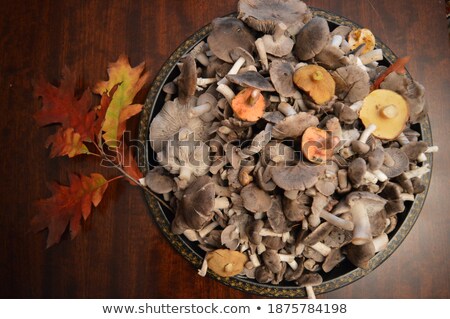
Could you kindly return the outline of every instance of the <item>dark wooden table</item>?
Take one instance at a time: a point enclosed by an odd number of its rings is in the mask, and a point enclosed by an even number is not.
[[[65,64],[80,74],[80,87],[91,86],[97,81],[106,77],[105,69],[109,61],[115,61],[121,52],[128,54],[133,65],[145,60],[153,77],[170,54],[190,35],[213,19],[235,11],[237,1],[180,0],[76,1],[2,1],[0,27],[0,148],[1,152],[0,171],[0,297],[133,298],[250,298],[255,296],[231,289],[211,279],[197,276],[196,271],[170,247],[151,218],[141,191],[121,181],[108,189],[104,200],[88,220],[80,235],[74,241],[66,240],[50,249],[45,249],[45,232],[34,234],[29,232],[29,223],[35,212],[32,201],[49,195],[45,182],[52,180],[67,182],[67,171],[89,173],[97,171],[113,177],[113,172],[99,168],[96,161],[81,156],[73,160],[62,158],[50,160],[43,143],[50,129],[38,129],[31,116],[40,106],[32,95],[31,81],[41,74],[56,84]],[[435,157],[431,187],[423,210],[416,224],[400,248],[381,266],[368,276],[348,286],[320,297],[329,298],[449,298],[450,218],[450,110],[450,75],[449,46],[445,15],[445,1],[400,0],[355,1],[314,0],[307,3],[342,15],[369,28],[399,56],[412,55],[409,69],[413,77],[425,85],[435,144],[439,145],[440,151]],[[140,97],[142,103],[149,87],[148,83]],[[130,129],[137,132],[137,120]]]

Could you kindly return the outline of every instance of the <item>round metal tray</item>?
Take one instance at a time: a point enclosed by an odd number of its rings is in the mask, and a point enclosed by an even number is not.
[[[417,195],[413,203],[407,203],[405,212],[398,214],[398,224],[396,230],[389,234],[389,243],[386,249],[378,253],[370,262],[370,268],[366,270],[356,268],[346,260],[328,274],[323,274],[324,282],[320,285],[314,288],[315,293],[319,294],[331,291],[347,285],[363,277],[375,269],[383,262],[398,248],[413,226],[421,210],[428,191],[431,172],[422,177],[426,187],[424,192]],[[142,143],[138,157],[140,163],[145,165],[144,173],[151,167],[157,165],[153,152],[150,146],[148,135],[151,120],[161,109],[164,103],[164,94],[161,94],[163,85],[172,80],[179,74],[175,65],[183,55],[188,52],[199,42],[205,39],[211,31],[211,26],[207,25],[201,29],[181,44],[165,63],[156,77],[149,91],[140,120],[139,129],[139,139]],[[174,214],[161,206],[157,201],[146,193],[146,198],[152,215],[164,235],[174,248],[195,267],[199,268],[202,263],[204,252],[198,248],[196,244],[189,241],[183,236],[174,235],[170,229],[170,224]],[[294,285],[283,285],[283,281],[280,285],[261,284],[253,280],[240,276],[225,278],[220,277],[209,271],[208,275],[228,286],[247,292],[270,297],[290,297],[297,298],[306,296],[304,289]],[[361,28],[357,24],[343,17],[315,8],[311,8],[315,16],[320,16],[328,20],[331,29],[338,25],[345,25],[354,28]],[[429,120],[427,116],[420,124],[411,127],[421,133],[421,139],[432,146],[432,139]],[[388,65],[397,59],[394,53],[378,39],[376,46],[384,51],[384,64]],[[427,153],[428,162],[432,168],[432,155]],[[198,276],[194,270],[191,276]]]

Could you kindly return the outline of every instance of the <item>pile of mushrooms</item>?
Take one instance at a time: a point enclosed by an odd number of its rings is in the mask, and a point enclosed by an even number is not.
[[[357,267],[368,269],[372,257],[387,246],[390,233],[396,229],[397,215],[405,212],[405,204],[425,189],[421,177],[430,172],[425,154],[438,149],[419,140],[420,135],[409,127],[424,116],[424,87],[401,73],[390,72],[378,88],[370,87],[387,69],[378,62],[384,59],[382,50],[375,47],[375,39],[370,30],[339,26],[332,31],[324,18],[314,16],[301,0],[240,0],[238,6],[238,17],[217,18],[212,23],[212,32],[179,61],[180,76],[163,87],[166,103],[151,122],[149,138],[160,165],[148,173],[145,183],[152,191],[162,195],[176,213],[171,226],[174,233],[196,242],[206,254],[199,274],[204,276],[208,269],[223,277],[239,275],[275,285],[285,282],[293,282],[306,289],[310,298],[314,297],[313,287],[322,283],[321,274],[330,272],[346,258]]]

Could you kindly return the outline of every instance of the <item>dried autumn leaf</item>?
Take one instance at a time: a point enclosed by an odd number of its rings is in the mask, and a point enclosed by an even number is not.
[[[59,242],[62,235],[69,224],[70,234],[72,239],[77,235],[80,229],[82,219],[86,220],[90,216],[92,205],[97,206],[102,199],[104,193],[108,186],[108,181],[100,174],[94,173],[89,176],[80,176],[73,174],[69,177],[70,181],[69,186],[66,186],[55,183],[48,185],[53,195],[49,198],[37,201],[36,205],[39,212],[31,221],[32,229],[37,232],[48,227],[47,248]]]
[[[116,62],[110,64],[108,70],[109,81],[98,82],[93,91],[98,94],[111,91],[115,85],[119,84],[116,91],[113,96],[105,115],[105,120],[102,127],[103,133],[103,137],[108,145],[112,147],[117,147],[125,129],[125,124],[126,120],[140,112],[143,105],[131,105],[135,96],[149,79],[149,72],[143,72],[145,67],[144,62],[133,68],[129,64],[128,56],[121,55]]]
[[[59,124],[61,127],[56,133],[48,138],[47,143],[47,147],[52,145],[51,157],[68,155],[72,157],[79,154],[87,153],[87,149],[83,142],[92,142],[94,135],[92,131],[92,127],[96,118],[96,112],[91,108],[92,96],[90,90],[85,90],[79,99],[75,94],[76,76],[66,66],[62,73],[63,76],[59,87],[54,86],[47,82],[42,78],[35,83],[34,88],[34,96],[42,98],[42,107],[39,111],[35,113],[34,117],[39,126],[43,126],[51,124]]]

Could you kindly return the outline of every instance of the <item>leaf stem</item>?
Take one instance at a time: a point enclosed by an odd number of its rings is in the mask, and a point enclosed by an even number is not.
[[[120,176],[117,176],[113,178],[111,178],[111,179],[107,181],[109,183],[122,178],[125,176],[122,175],[118,175]]]

